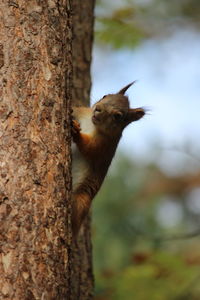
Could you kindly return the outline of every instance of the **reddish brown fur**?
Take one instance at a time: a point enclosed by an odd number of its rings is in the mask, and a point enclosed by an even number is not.
[[[80,154],[79,160],[80,159],[85,162],[85,167],[79,172],[83,172],[84,177],[78,184],[73,191],[73,204],[72,223],[74,235],[77,235],[83,220],[88,213],[92,200],[100,188],[108,170],[110,164],[114,155],[123,130],[130,122],[138,120],[145,114],[144,110],[141,108],[133,109],[129,108],[128,98],[121,93],[126,91],[126,86],[120,93],[108,95],[104,97],[91,108],[86,108],[80,107],[74,109],[74,115],[75,119],[72,124],[72,132],[73,140]],[[85,117],[87,119],[91,128],[91,132],[87,133],[81,131],[81,126],[80,124]]]

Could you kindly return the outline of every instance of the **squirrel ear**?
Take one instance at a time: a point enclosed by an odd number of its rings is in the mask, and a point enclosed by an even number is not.
[[[142,118],[145,114],[145,110],[143,108],[139,108],[133,109],[130,108],[126,117],[126,125],[127,125],[132,122],[135,121],[136,121]]]
[[[123,88],[117,93],[120,94],[124,95],[128,88],[134,84],[135,84],[136,80],[132,82]]]

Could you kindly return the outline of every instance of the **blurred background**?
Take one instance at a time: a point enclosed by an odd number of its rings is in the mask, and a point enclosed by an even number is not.
[[[97,1],[95,30],[96,30],[92,70],[93,85],[91,97],[93,103],[108,93],[114,93],[133,80],[139,80],[127,93],[132,107],[145,106],[150,111],[143,119],[130,125],[125,131],[109,173],[100,192],[93,203],[93,246],[96,287],[95,300],[200,300],[200,115],[200,0],[194,0],[117,0],[109,1]]]

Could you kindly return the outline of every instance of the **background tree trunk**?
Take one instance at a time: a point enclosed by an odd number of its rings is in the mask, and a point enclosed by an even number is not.
[[[90,71],[93,37],[94,13],[94,6],[95,0],[83,0],[85,1],[73,0],[73,42],[72,46],[73,60],[73,78],[72,101],[72,105],[78,106],[82,105],[88,106],[89,104],[91,82]],[[70,299],[73,300],[77,299],[84,300],[88,300],[93,298],[93,289],[94,283],[92,269],[92,248],[91,243],[90,220],[89,216],[85,221],[80,232],[78,241],[72,245],[72,253],[70,261],[71,265],[70,270],[71,268],[70,284],[72,294]]]
[[[0,7],[0,161],[0,299],[48,299],[84,299],[90,299],[92,292],[91,252],[89,226],[84,230],[77,245],[71,245],[70,210],[71,169],[70,152],[70,125],[69,118],[71,93],[75,99],[79,94],[81,100],[89,99],[88,95],[90,86],[89,67],[91,55],[91,49],[93,17],[93,1],[87,0],[82,4],[75,0],[71,9],[70,0],[57,1],[53,0],[44,1],[30,0],[2,1]],[[73,60],[80,59],[74,62],[74,74],[72,83],[72,31],[71,24],[77,21],[74,29]],[[85,29],[78,27],[85,22],[89,22]],[[82,49],[77,57],[76,49],[77,45]],[[79,5],[84,5],[84,13]],[[73,8],[74,20],[71,19]]]

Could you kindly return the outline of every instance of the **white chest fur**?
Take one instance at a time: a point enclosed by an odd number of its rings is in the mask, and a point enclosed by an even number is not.
[[[72,146],[72,177],[73,191],[82,183],[87,176],[89,167],[87,162],[84,157],[80,152],[75,143],[73,141]],[[92,135],[92,133],[94,130],[94,124],[93,124],[91,119],[91,115],[88,114],[83,117],[80,117],[78,120],[80,124],[82,134],[83,133]]]
[[[94,129],[94,125],[91,119],[93,117],[89,114],[87,115],[83,116],[85,117],[80,117],[78,120],[80,124],[81,128],[81,132],[84,133],[88,134],[92,134],[95,128]]]

